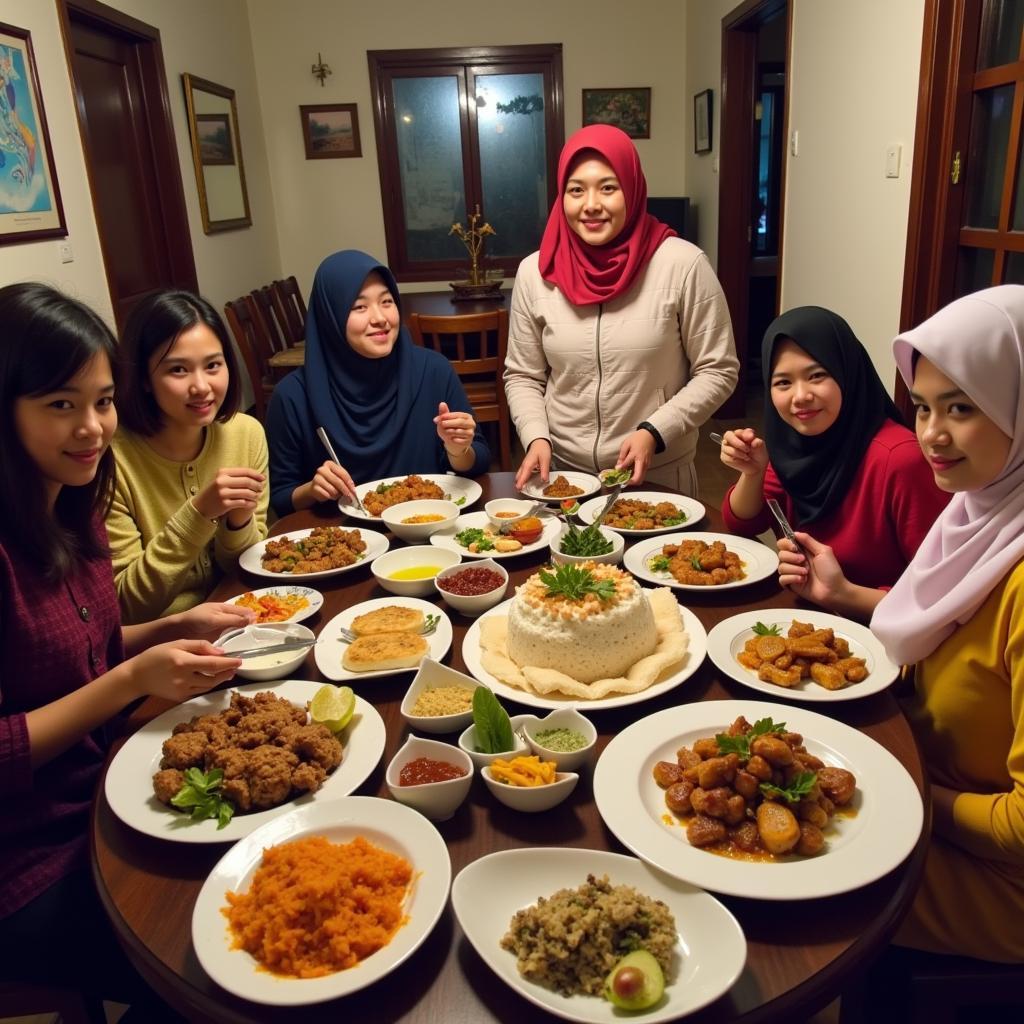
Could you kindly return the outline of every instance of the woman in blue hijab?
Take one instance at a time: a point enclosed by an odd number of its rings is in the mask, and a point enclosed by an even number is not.
[[[267,413],[266,429],[270,448],[271,505],[280,516],[322,501],[354,496],[355,484],[393,476],[454,471],[472,476],[488,470],[490,450],[471,414],[471,405],[457,376],[444,356],[414,344],[401,321],[399,291],[390,270],[364,252],[346,249],[323,260],[314,279],[307,320],[304,368],[286,377],[275,389]],[[316,432],[321,425],[327,431],[342,464],[327,460]]]

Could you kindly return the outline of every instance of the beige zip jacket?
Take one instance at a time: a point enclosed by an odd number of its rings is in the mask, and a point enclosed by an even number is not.
[[[536,438],[549,438],[557,465],[591,472],[614,466],[621,442],[644,421],[650,422],[662,436],[667,449],[653,457],[648,479],[666,480],[674,463],[687,468],[692,464],[699,428],[734,390],[739,374],[729,311],[720,285],[703,251],[681,239],[671,236],[659,246],[641,276],[626,293],[602,305],[575,306],[539,274],[537,252],[526,258],[519,267],[512,296],[509,340],[504,379],[511,414],[524,450]]]

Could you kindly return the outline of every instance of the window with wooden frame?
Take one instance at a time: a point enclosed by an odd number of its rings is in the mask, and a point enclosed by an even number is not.
[[[476,207],[497,232],[487,240],[487,264],[513,276],[520,260],[537,248],[556,190],[556,166],[564,135],[561,44],[368,52],[389,267],[400,281],[448,280],[466,272],[467,254],[460,240],[449,233],[454,223],[464,223]]]

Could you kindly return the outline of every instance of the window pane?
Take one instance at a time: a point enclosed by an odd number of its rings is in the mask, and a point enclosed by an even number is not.
[[[1014,207],[1012,219],[1011,230],[1018,231],[1024,231],[1024,135],[1022,135],[1022,151],[1018,156],[1018,168],[1014,199]]]
[[[466,216],[461,134],[459,114],[459,79],[453,76],[394,78],[393,88],[408,257],[411,262],[457,259],[465,255],[459,239],[448,235],[453,223],[464,221]]]
[[[1003,283],[1012,284],[1024,285],[1024,253],[1012,252],[1007,252],[1004,267],[1004,279]]]
[[[994,250],[962,247],[959,250],[954,299],[955,298],[989,287],[993,284]]]
[[[537,249],[548,214],[544,90],[543,74],[478,74],[474,80],[484,214],[497,233],[487,241],[486,254],[494,257],[521,257]]]
[[[972,114],[967,187],[967,225],[978,228],[997,228],[1011,119],[1014,85],[1006,85],[980,91],[975,94]]]
[[[986,0],[981,25],[977,66],[977,71],[1017,61],[1020,48],[1022,30],[1024,30],[1024,5],[1018,0]]]

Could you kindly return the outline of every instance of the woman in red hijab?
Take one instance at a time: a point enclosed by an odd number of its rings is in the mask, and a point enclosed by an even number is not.
[[[697,485],[693,464],[698,429],[734,389],[738,371],[729,313],[721,287],[705,255],[646,212],[647,188],[636,149],[625,133],[609,125],[592,125],[577,131],[563,147],[558,170],[560,196],[551,212],[539,250],[521,263],[513,292],[505,382],[511,413],[526,454],[515,481],[520,488],[537,472],[545,484],[552,466],[593,472],[614,466],[632,468],[632,484],[650,480],[695,497]]]

